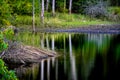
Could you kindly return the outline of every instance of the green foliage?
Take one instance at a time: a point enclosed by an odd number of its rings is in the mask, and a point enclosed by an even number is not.
[[[9,4],[8,5],[7,0],[0,0],[0,24],[6,25],[10,25],[11,11],[12,13],[12,11]]]
[[[0,32],[0,52],[1,52],[6,49],[7,49],[8,44],[6,43],[5,43],[3,35],[3,32]]]
[[[0,31],[0,52],[1,52],[6,49],[7,49],[8,45],[8,41],[13,41],[14,39],[14,33],[12,29],[10,28],[5,29],[4,31]]]
[[[118,21],[119,23],[120,19],[120,7],[109,7],[108,10],[110,15],[109,16],[109,20],[116,21]]]
[[[4,63],[2,59],[0,59],[0,80],[18,80],[16,76],[15,77],[15,72],[10,70],[9,72],[8,70]]]
[[[8,40],[13,40],[14,38],[14,33],[12,29],[13,28],[8,28],[3,31],[4,37]]]
[[[107,10],[109,10],[109,12],[117,15],[120,15],[120,7],[111,7]]]
[[[0,61],[0,80],[18,80],[16,76],[15,75],[14,71],[8,71],[7,67],[5,65],[3,60],[1,58]],[[7,42],[5,42],[5,39],[12,39],[13,32],[12,29],[7,29],[3,31],[0,31],[0,52],[1,52],[9,47],[8,46]]]
[[[118,45],[116,49],[116,60],[119,60],[120,58],[120,45]]]

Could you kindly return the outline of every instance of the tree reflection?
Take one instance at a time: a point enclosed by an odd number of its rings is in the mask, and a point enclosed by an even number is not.
[[[41,63],[41,80],[44,80],[44,60],[42,60]]]
[[[71,74],[72,77],[72,80],[77,80],[77,79],[76,75],[77,77],[76,73],[76,69],[75,58],[73,54],[72,53],[72,47],[71,34],[69,34],[69,49],[70,57],[71,69],[72,70],[71,72],[72,76]]]

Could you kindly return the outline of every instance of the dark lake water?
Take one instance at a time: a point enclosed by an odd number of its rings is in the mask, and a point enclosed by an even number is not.
[[[20,80],[120,80],[120,35],[116,34],[91,34],[71,33],[39,33],[35,35],[31,35],[30,33],[26,34],[22,33],[21,34],[18,39],[26,44],[31,45],[38,47],[49,49],[55,51],[57,51],[60,56],[59,57],[55,57],[44,60],[43,59],[40,63],[27,65],[17,66],[16,66],[13,68],[16,72],[17,75]]]

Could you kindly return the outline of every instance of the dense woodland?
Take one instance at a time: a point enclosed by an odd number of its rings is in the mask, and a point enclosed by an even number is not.
[[[40,19],[43,19],[44,15],[44,13],[48,12],[49,13],[53,13],[50,15],[53,15],[59,13],[67,13],[72,14],[70,13],[81,14],[85,15],[88,14],[94,16],[95,16],[99,17],[100,15],[107,16],[105,15],[109,13],[106,12],[106,8],[111,8],[110,11],[113,11],[112,14],[120,14],[119,5],[120,7],[120,0],[0,0],[0,22],[1,26],[3,24],[11,25],[9,24],[14,24],[16,19],[17,14],[18,15],[23,15],[21,16],[25,15],[30,16],[36,15],[34,16],[39,15],[43,18]],[[100,8],[101,6],[101,10]]]

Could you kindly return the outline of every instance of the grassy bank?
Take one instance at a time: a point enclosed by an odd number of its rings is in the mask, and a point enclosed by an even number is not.
[[[49,28],[47,27],[54,28],[62,28],[77,27],[89,25],[93,25],[106,24],[113,24],[117,23],[113,21],[108,21],[104,19],[104,20],[94,18],[90,18],[90,17],[78,14],[72,14],[70,15],[62,13],[56,13],[56,15],[54,18],[50,13],[46,13],[45,16],[44,22],[44,28]],[[19,27],[26,26],[28,27],[32,26],[32,16],[18,16],[20,15],[16,16],[16,19],[14,23],[13,24]],[[43,27],[43,26],[41,26],[40,19],[40,17],[36,15],[35,18],[35,24],[37,27]]]

